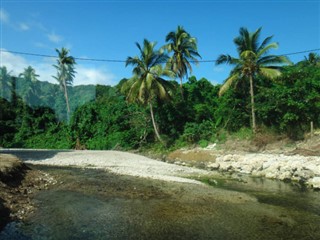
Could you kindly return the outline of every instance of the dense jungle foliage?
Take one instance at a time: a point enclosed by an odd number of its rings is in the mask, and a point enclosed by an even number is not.
[[[69,87],[70,104],[73,113],[69,123],[66,119],[66,108],[63,94],[57,85],[42,81],[28,82],[22,77],[16,77],[9,76],[5,84],[1,83],[2,97],[0,101],[0,147],[50,148],[123,149],[134,149],[156,143],[148,107],[134,103],[127,103],[125,94],[120,91],[121,87],[128,79],[123,79],[115,86],[92,85]],[[159,132],[167,145],[179,147],[191,144],[205,145],[210,142],[223,141],[223,137],[226,132],[235,132],[245,128],[250,128],[250,95],[242,89],[248,89],[247,82],[235,88],[230,88],[222,97],[217,96],[221,85],[214,85],[204,78],[198,79],[192,75],[183,86],[183,100],[178,83],[172,82],[176,90],[168,102],[157,101],[154,105],[156,119],[158,123]],[[287,134],[290,138],[297,139],[302,138],[304,133],[310,131],[310,122],[313,121],[315,128],[319,128],[320,122],[320,67],[310,64],[306,61],[302,61],[296,65],[285,67],[281,76],[274,82],[264,78],[259,78],[255,85],[257,118],[258,126],[264,129],[268,128],[279,134]]]
[[[73,86],[73,80],[76,74],[75,66],[76,62],[67,49],[56,50],[58,55],[55,67],[57,84],[39,81],[35,70],[30,66],[18,76],[12,76],[4,65],[0,69],[0,147],[46,148],[65,149],[135,149],[147,147],[167,147],[173,148],[197,144],[201,146],[225,140],[226,134],[237,132],[253,136],[262,131],[285,135],[294,140],[301,139],[310,131],[311,125],[315,128],[320,128],[320,57],[315,53],[311,53],[300,62],[292,65],[286,56],[269,55],[269,50],[277,47],[277,43],[270,43],[272,36],[266,38],[259,44],[260,28],[250,34],[246,28],[240,28],[239,35],[234,40],[239,56],[233,57],[227,54],[219,55],[216,64],[229,64],[234,67],[229,76],[222,85],[214,85],[206,78],[197,79],[194,75],[190,77],[183,83],[183,79],[192,71],[191,63],[197,63],[201,57],[197,50],[197,41],[179,25],[177,29],[166,36],[166,45],[156,50],[156,43],[145,39],[142,44],[136,43],[140,55],[126,58],[126,66],[132,66],[133,78],[120,80],[116,86],[93,85]]]

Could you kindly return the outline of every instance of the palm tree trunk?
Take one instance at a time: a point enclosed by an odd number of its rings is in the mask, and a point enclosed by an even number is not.
[[[182,81],[182,77],[180,77],[180,89],[182,100],[184,100],[183,87]]]
[[[67,91],[67,87],[65,81],[64,82],[64,92],[67,108],[67,121],[69,121],[70,117],[70,109],[68,95]]]
[[[251,105],[252,121],[252,129],[255,134],[256,132],[256,122],[255,109],[254,98],[253,81],[253,77],[251,74],[249,77],[250,85],[250,89],[251,101]]]
[[[158,140],[162,143],[163,143],[163,142],[159,134],[157,126],[155,121],[154,116],[153,110],[152,103],[149,103],[151,117],[155,133]]]
[[[5,98],[5,80],[3,76],[2,81],[1,93],[0,97]]]

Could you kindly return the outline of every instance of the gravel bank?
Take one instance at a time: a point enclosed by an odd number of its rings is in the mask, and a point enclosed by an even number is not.
[[[126,152],[114,151],[61,151],[51,152],[51,154],[41,154],[43,157],[35,150],[7,150],[19,156],[20,159],[29,164],[56,166],[70,166],[83,168],[104,169],[113,173],[121,175],[126,175],[147,178],[169,181],[194,183],[195,184],[202,184],[201,182],[186,178],[189,176],[194,176],[210,174],[210,171],[201,170],[201,169],[179,166],[155,160],[139,155]],[[40,153],[44,152],[42,149]]]

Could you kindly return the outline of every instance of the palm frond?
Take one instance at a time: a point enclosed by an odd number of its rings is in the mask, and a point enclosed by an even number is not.
[[[224,83],[221,87],[219,91],[219,96],[223,95],[231,86],[234,82],[238,80],[240,76],[238,75],[240,74],[236,73],[230,76],[230,77],[226,79]]]
[[[266,67],[262,67],[259,69],[259,73],[264,76],[268,78],[273,79],[280,76],[282,72],[277,69]]]
[[[250,35],[250,50],[254,52],[257,52],[258,50],[258,46],[260,34],[262,28],[261,27],[259,28],[254,32],[251,34]]]
[[[288,64],[292,64],[292,62],[285,56],[272,55],[268,55],[268,56],[263,57],[258,60],[257,62],[259,65],[266,66],[270,66],[275,64],[278,65]]]
[[[258,57],[261,57],[268,53],[270,49],[276,49],[278,48],[278,44],[274,42],[269,44],[263,48],[260,47],[257,52]]]
[[[274,36],[270,36],[266,38],[265,38],[257,50],[257,52],[259,52],[269,44],[273,37]]]
[[[254,51],[248,50],[246,50],[242,52],[240,56],[240,58],[244,60],[244,61],[248,60],[246,61],[255,61],[257,57],[257,56]]]
[[[227,64],[234,65],[239,63],[239,59],[233,57],[229,55],[226,55],[222,54],[216,59],[215,64],[218,65],[223,64],[223,63]]]

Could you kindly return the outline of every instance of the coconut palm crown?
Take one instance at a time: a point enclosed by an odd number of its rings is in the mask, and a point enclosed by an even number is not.
[[[162,77],[172,77],[172,72],[169,70],[162,67],[162,64],[166,62],[168,58],[166,54],[161,51],[154,50],[156,44],[155,42],[151,42],[146,39],[144,39],[142,47],[139,43],[136,43],[140,53],[140,56],[128,57],[126,61],[126,66],[131,65],[133,66],[133,77],[126,82],[122,87],[122,91],[127,93],[127,100],[130,102],[134,102],[136,101],[144,105],[149,105],[151,117],[155,133],[158,139],[162,142],[154,117],[152,104],[154,100],[158,99],[162,100],[166,100],[170,99],[170,92],[172,89],[172,84],[168,81],[167,81]]]
[[[173,55],[170,58],[168,62],[168,66],[176,75],[176,76],[180,78],[180,82],[181,94],[182,92],[182,83],[183,77],[188,76],[188,69],[191,74],[192,70],[191,62],[198,64],[197,57],[201,58],[201,57],[197,50],[197,42],[196,38],[192,37],[182,26],[178,26],[176,30],[169,33],[166,37],[165,41],[168,42],[164,47],[169,53],[173,51]]]
[[[36,75],[36,70],[30,66],[29,66],[23,70],[25,71],[18,76],[21,77],[22,77],[27,84],[27,88],[25,92],[23,97],[26,103],[30,104],[31,105],[37,105],[40,97],[40,92],[41,92],[38,84],[35,84],[39,81],[38,79],[39,75],[37,73]]]
[[[256,120],[255,115],[254,94],[253,81],[257,75],[261,75],[271,79],[273,79],[281,75],[281,65],[291,63],[288,58],[284,56],[270,55],[268,54],[270,50],[278,48],[278,44],[274,42],[271,42],[273,36],[270,36],[264,39],[260,45],[259,43],[259,39],[262,27],[256,30],[257,31],[251,33],[245,28],[240,28],[240,35],[234,39],[238,54],[238,58],[223,54],[219,56],[216,62],[217,65],[225,63],[234,66],[233,70],[231,71],[230,76],[226,79],[219,92],[219,96],[226,92],[235,82],[242,80],[249,80],[250,86],[251,105],[252,125],[253,132],[256,132]]]

